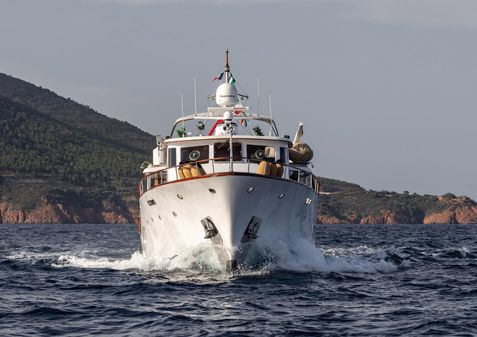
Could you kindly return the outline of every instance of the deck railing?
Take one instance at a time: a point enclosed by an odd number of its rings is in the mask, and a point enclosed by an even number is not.
[[[228,156],[219,158],[210,158],[182,164],[166,168],[144,175],[141,180],[138,186],[138,191],[139,195],[153,188],[170,182],[191,179],[223,173],[228,173],[235,172],[239,173],[258,174],[276,178],[295,181],[311,188],[319,193],[319,181],[317,177],[309,172],[291,164],[277,164],[261,160],[257,160],[246,158],[234,157],[232,162]],[[257,173],[260,163],[268,163],[272,174],[261,171]],[[277,165],[282,167],[281,171]],[[273,164],[277,170],[273,169]]]

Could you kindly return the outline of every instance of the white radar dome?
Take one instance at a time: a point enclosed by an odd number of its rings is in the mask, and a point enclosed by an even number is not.
[[[216,102],[219,106],[224,107],[231,107],[236,105],[239,101],[238,97],[238,93],[236,87],[228,83],[223,83],[217,88],[216,93]]]

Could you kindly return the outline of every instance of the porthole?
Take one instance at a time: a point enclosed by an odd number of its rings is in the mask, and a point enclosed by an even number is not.
[[[196,150],[192,151],[189,155],[189,158],[191,161],[195,161],[199,159],[200,157],[200,151]]]
[[[250,193],[254,191],[254,187],[249,187],[247,190],[248,193]]]
[[[281,199],[285,196],[285,193],[282,193],[278,196],[280,200]]]
[[[147,200],[148,205],[151,206],[155,205],[156,203],[154,199],[149,199],[151,200]]]
[[[255,152],[255,157],[259,160],[261,160],[265,158],[265,152],[262,150],[260,149]]]
[[[216,192],[216,190],[212,188],[210,188],[208,189],[210,193],[215,194]]]

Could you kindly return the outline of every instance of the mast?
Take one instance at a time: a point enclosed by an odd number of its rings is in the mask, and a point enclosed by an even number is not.
[[[228,57],[229,51],[230,50],[226,49],[225,64],[225,68],[224,72],[225,76],[225,82],[223,83],[227,83],[229,82],[230,72],[229,62]]]

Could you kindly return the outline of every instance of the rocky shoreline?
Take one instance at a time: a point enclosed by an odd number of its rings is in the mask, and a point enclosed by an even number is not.
[[[0,224],[23,224],[96,223],[120,224],[133,223],[139,214],[137,196],[134,186],[128,186],[122,189],[112,189],[108,187],[87,187],[60,180],[57,176],[46,174],[19,174],[3,171],[0,177]],[[446,194],[441,196],[423,195],[383,191],[379,192],[367,190],[358,185],[321,177],[322,190],[320,194],[317,221],[321,224],[477,224],[477,203],[468,197],[458,197],[452,194]]]
[[[37,207],[29,209],[22,209],[6,202],[0,202],[0,224],[34,224],[91,223],[122,224],[133,223],[138,211],[137,207],[130,207],[109,202],[98,203],[98,207],[85,207],[78,204],[70,205],[59,202],[50,202],[47,198],[43,198]],[[380,210],[377,215],[351,216],[334,216],[318,213],[317,218],[319,224],[443,224],[477,224],[477,205],[467,205],[468,199],[461,196],[445,209],[427,214],[420,218],[411,218],[408,214],[385,210]]]
[[[96,188],[81,186],[60,180],[53,175],[41,174],[15,174],[11,172],[4,172],[0,177],[0,190],[1,194],[0,205],[0,223],[21,224],[40,224],[79,223],[115,223],[119,224],[132,223],[138,214],[137,199],[134,188],[123,191],[115,191],[105,188]]]
[[[470,208],[463,206],[465,207],[454,209],[448,209],[442,212],[427,214],[420,222],[410,218],[405,215],[401,215],[395,212],[385,212],[381,215],[374,216],[370,215],[359,219],[340,218],[333,216],[318,214],[318,224],[477,224],[477,207]]]
[[[0,223],[9,224],[42,224],[79,223],[96,223],[119,224],[134,223],[134,218],[137,214],[137,210],[133,208],[115,209],[104,209],[103,207],[95,208],[85,208],[78,206],[65,205],[60,203],[51,203],[45,202],[40,206],[33,209],[19,209],[7,203],[0,203]]]

